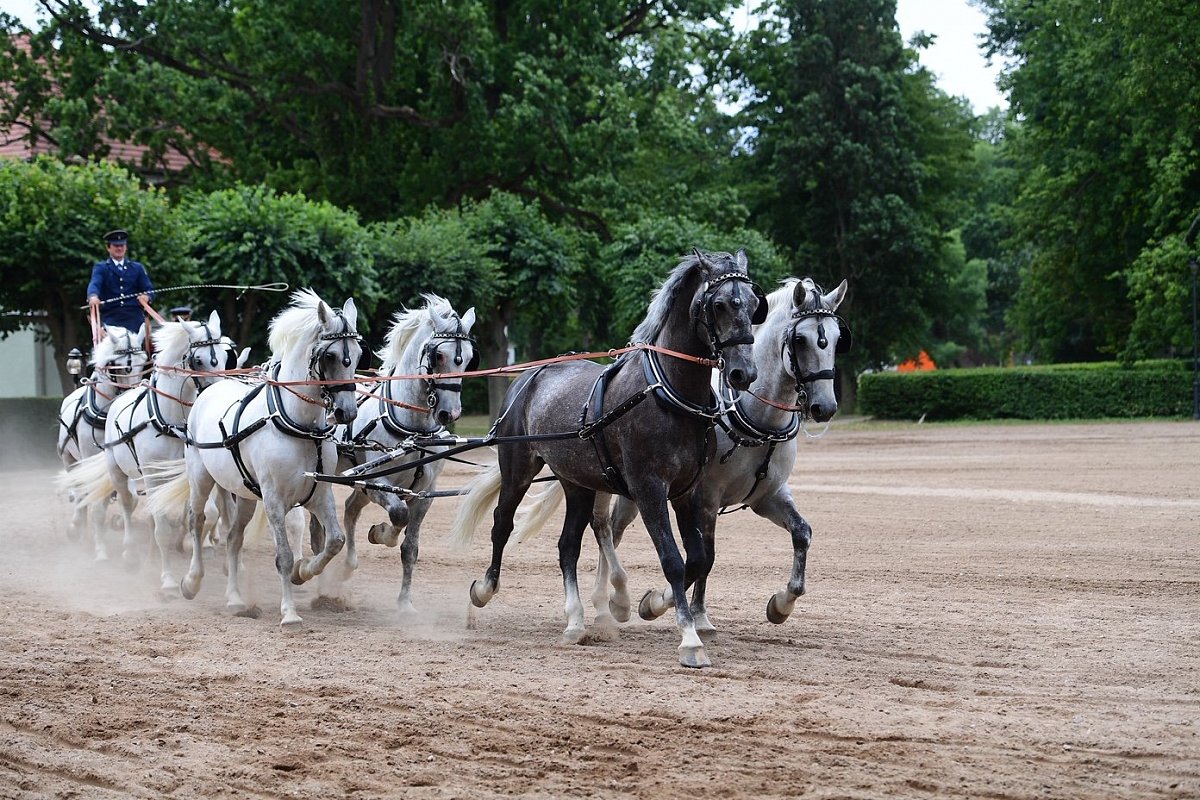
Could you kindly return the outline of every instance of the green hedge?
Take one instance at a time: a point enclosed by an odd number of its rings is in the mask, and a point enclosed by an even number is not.
[[[1082,419],[1124,417],[1190,417],[1193,411],[1191,362],[1155,360],[1125,366],[1112,362],[1028,367],[953,369],[905,373],[887,372],[862,374],[858,384],[858,412],[883,419],[917,419],[940,420],[963,419]]]

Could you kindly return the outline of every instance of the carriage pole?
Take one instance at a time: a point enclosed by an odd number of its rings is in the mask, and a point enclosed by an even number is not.
[[[1189,263],[1191,274],[1192,314],[1193,354],[1193,420],[1200,420],[1200,355],[1197,314],[1197,274],[1200,269],[1194,247],[1198,226],[1200,226],[1200,216],[1196,216],[1185,237],[1185,243],[1190,252]]]

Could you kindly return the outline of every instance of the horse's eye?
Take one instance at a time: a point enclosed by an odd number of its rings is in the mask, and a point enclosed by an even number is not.
[[[807,345],[807,339],[801,336],[799,336],[794,339],[796,349],[804,349]]]

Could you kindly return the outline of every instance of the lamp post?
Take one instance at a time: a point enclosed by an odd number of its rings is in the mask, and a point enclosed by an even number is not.
[[[78,348],[72,348],[67,355],[66,366],[68,373],[77,379],[83,368],[83,356]]]

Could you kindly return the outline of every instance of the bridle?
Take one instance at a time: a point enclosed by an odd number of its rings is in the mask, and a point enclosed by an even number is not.
[[[340,309],[334,309],[334,313],[341,322],[341,331],[321,334],[313,347],[309,362],[309,376],[320,382],[320,395],[327,410],[332,408],[333,396],[339,392],[356,391],[355,382],[339,383],[326,383],[327,379],[324,373],[322,362],[327,353],[340,341],[342,346],[341,363],[343,367],[351,368],[356,365],[357,359],[351,357],[350,342],[361,342],[362,338],[351,326]],[[321,347],[321,341],[326,343]]]
[[[453,360],[455,367],[462,367],[464,363],[462,350],[464,341],[470,344],[472,354],[463,371],[470,372],[477,368],[479,361],[479,355],[475,339],[464,331],[461,320],[456,317],[456,330],[452,332],[435,332],[423,346],[421,361],[421,370],[430,376],[422,380],[422,385],[425,390],[427,404],[431,412],[437,405],[437,394],[438,390],[461,393],[462,389],[461,378],[454,383],[437,381],[437,360],[438,349],[444,342],[452,341],[456,344]]]
[[[711,357],[719,362],[719,369],[724,367],[721,351],[730,346],[753,344],[754,338],[750,330],[729,339],[722,340],[717,330],[716,315],[714,307],[716,291],[721,284],[729,281],[748,284],[753,294],[759,301],[751,320],[751,324],[760,324],[765,320],[767,305],[765,296],[761,288],[743,272],[727,272],[705,282],[701,288],[700,313],[698,321],[703,324],[711,350]],[[733,297],[735,302],[740,301],[740,288],[736,286]]]

